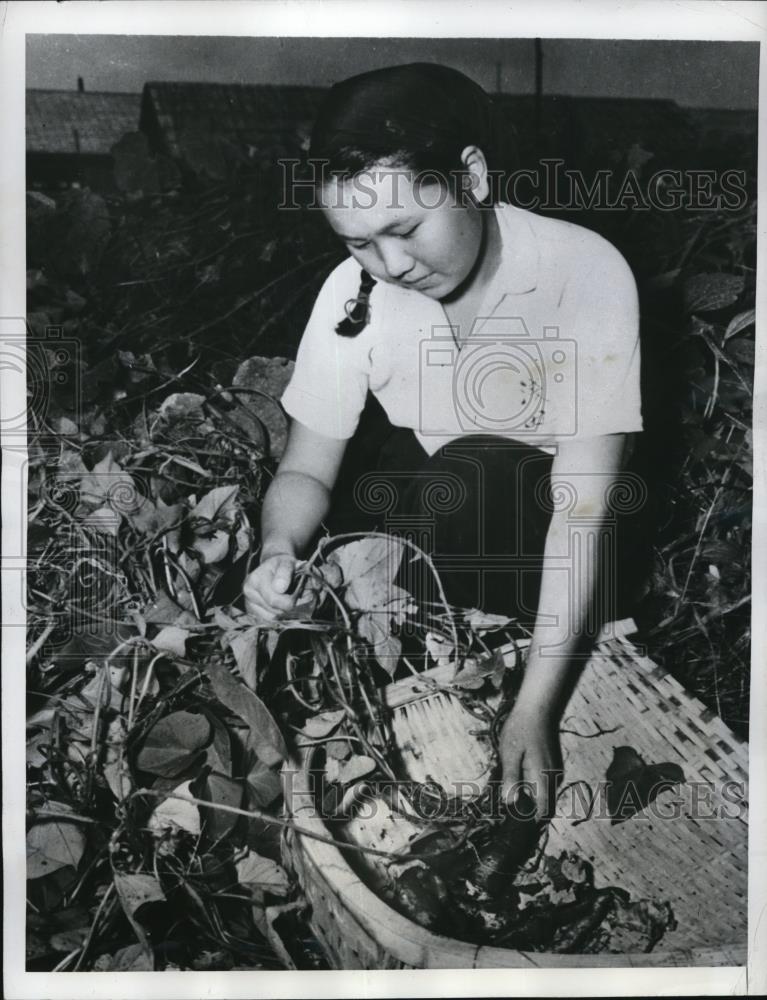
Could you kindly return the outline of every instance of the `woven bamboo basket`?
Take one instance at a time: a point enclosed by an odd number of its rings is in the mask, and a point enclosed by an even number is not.
[[[311,909],[310,924],[332,967],[340,969],[689,966],[744,965],[746,960],[747,904],[747,747],[711,712],[628,640],[635,628],[630,620],[605,627],[571,697],[560,730],[567,783],[584,780],[595,786],[603,779],[616,747],[629,744],[648,762],[674,761],[684,769],[685,784],[656,798],[656,808],[643,810],[628,821],[613,826],[598,807],[586,821],[565,793],[549,828],[546,854],[574,851],[593,865],[595,886],[618,885],[637,898],[654,898],[671,902],[677,924],[650,953],[559,954],[522,952],[495,946],[479,946],[429,932],[390,907],[375,889],[383,873],[380,860],[359,861],[366,856],[290,831],[284,839],[284,861],[296,874]],[[449,789],[453,778],[487,780],[488,747],[476,734],[478,722],[449,690],[454,668],[447,665],[390,685],[386,690],[394,733],[410,778],[422,781],[432,777]],[[317,814],[310,776],[314,753],[308,748],[300,760],[285,766],[286,802],[298,827],[328,837],[328,829]],[[409,826],[384,815],[348,825],[345,836],[358,844],[396,851],[407,843]]]

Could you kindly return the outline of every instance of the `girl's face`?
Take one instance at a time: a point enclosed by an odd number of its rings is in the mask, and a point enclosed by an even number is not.
[[[381,165],[343,181],[331,180],[321,190],[321,207],[330,226],[346,244],[353,257],[376,279],[416,290],[434,299],[442,299],[454,291],[468,276],[477,261],[482,243],[483,229],[482,209],[466,194],[456,196],[446,183],[435,179],[419,181],[412,171]],[[472,177],[475,198],[484,197]]]

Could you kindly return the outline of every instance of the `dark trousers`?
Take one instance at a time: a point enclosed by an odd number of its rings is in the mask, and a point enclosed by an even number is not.
[[[367,451],[367,462],[345,474],[336,491],[326,525],[332,535],[347,531],[382,531],[410,539],[431,556],[450,604],[507,615],[532,628],[536,618],[546,536],[553,509],[549,481],[553,457],[542,451],[495,435],[472,435],[450,442],[429,457],[411,430],[389,426],[376,451]],[[630,615],[632,598],[637,589],[634,518],[623,516],[602,531],[607,533],[600,575],[600,621]],[[397,581],[419,601],[437,601],[439,596],[424,560],[411,561],[404,557]],[[567,564],[558,569],[568,573]]]

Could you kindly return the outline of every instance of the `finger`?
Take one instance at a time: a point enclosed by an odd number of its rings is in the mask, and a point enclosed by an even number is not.
[[[260,622],[268,622],[277,620],[278,615],[274,611],[263,604],[255,601],[250,603],[246,603],[247,613],[253,618]]]
[[[291,611],[295,608],[296,602],[296,594],[283,594],[276,592],[270,588],[268,592],[262,598],[268,606],[269,606],[276,612],[284,612]]]
[[[293,580],[295,560],[291,559],[282,559],[276,564],[272,580],[272,589],[278,593],[284,594],[289,590]]]

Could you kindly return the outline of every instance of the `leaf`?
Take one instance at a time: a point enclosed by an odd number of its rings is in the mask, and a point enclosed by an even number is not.
[[[213,740],[207,749],[206,763],[212,771],[230,776],[232,772],[232,753],[231,738],[228,730],[221,720],[211,713],[206,713],[213,727]]]
[[[242,783],[224,775],[210,773],[203,786],[199,797],[214,804],[237,808],[241,807],[243,795]],[[227,836],[232,830],[241,817],[239,815],[220,810],[200,807],[207,836],[213,840],[220,840]]]
[[[337,563],[343,574],[346,602],[351,608],[366,610],[377,608],[390,602],[394,596],[407,593],[393,583],[398,571],[404,550],[404,544],[394,536],[384,537],[366,537],[339,547],[330,554],[327,561]]]
[[[267,891],[275,895],[284,896],[289,892],[290,884],[287,873],[280,865],[268,858],[262,856],[249,849],[246,857],[237,862],[236,867],[239,883],[247,888]]]
[[[103,776],[117,801],[121,802],[130,795],[133,785],[129,767],[123,753],[127,734],[126,725],[122,717],[117,716],[110,721],[107,732],[107,745],[103,770]]]
[[[186,654],[186,642],[191,633],[187,630],[174,626],[166,626],[151,640],[152,644],[157,650],[164,651],[183,658]]]
[[[148,498],[142,497],[140,505],[135,511],[128,512],[128,517],[134,528],[142,534],[148,536],[153,536],[160,532],[165,531],[182,519],[184,509],[182,504],[178,503],[166,506],[159,499],[157,504]]]
[[[259,626],[254,626],[244,631],[238,631],[229,640],[229,645],[235,658],[239,672],[248,688],[252,691],[256,691],[257,681],[258,641],[260,630]]]
[[[325,748],[326,758],[333,759],[340,761],[346,760],[352,754],[352,746],[349,738],[339,738],[326,743]]]
[[[672,762],[648,765],[632,747],[621,746],[614,749],[613,759],[606,772],[607,786],[607,806],[613,825],[623,822],[643,809],[661,793],[678,784],[685,781],[684,773],[680,766]]]
[[[468,690],[478,690],[489,676],[495,680],[496,675],[502,675],[507,667],[502,653],[496,649],[490,656],[483,656],[480,660],[471,659],[465,661],[461,669],[455,676],[452,682],[455,687]]]
[[[68,953],[82,946],[88,935],[89,928],[88,925],[61,931],[52,935],[50,939],[50,946],[56,951]]]
[[[359,779],[368,775],[374,771],[377,765],[373,759],[365,755],[354,755],[345,763],[341,766],[338,777],[339,782],[343,784],[349,784]]]
[[[193,547],[200,555],[205,564],[215,564],[226,558],[229,552],[231,529],[238,518],[238,510],[236,504],[236,498],[239,486],[223,486],[214,488],[202,498],[190,512],[190,517],[194,525],[196,537]],[[225,521],[227,527],[223,528],[219,525],[213,529],[213,522]]]
[[[201,421],[204,417],[203,407],[205,403],[205,397],[194,393],[183,392],[172,394],[164,399],[157,412],[167,422],[187,421]]]
[[[148,955],[152,954],[147,935],[145,930],[136,917],[137,912],[144,904],[152,902],[163,902],[165,897],[162,887],[158,879],[152,875],[137,873],[129,873],[114,872],[114,884],[124,912],[132,926],[143,948]]]
[[[247,776],[247,786],[250,793],[249,800],[258,808],[268,808],[282,793],[282,785],[279,774],[260,760],[256,760]]]
[[[105,506],[98,509],[87,515],[84,524],[88,527],[100,532],[117,537],[122,519],[120,514],[109,507]]]
[[[195,506],[190,512],[191,517],[211,521],[221,518],[233,521],[237,513],[237,508],[235,502],[239,487],[235,485],[217,487],[208,492]]]
[[[77,869],[86,846],[86,838],[79,823],[58,819],[53,819],[32,825],[26,836],[27,863],[27,879],[40,878],[67,866]],[[49,802],[43,812],[71,812],[70,806],[61,803]]]
[[[235,679],[223,665],[212,660],[206,665],[215,694],[230,711],[244,720],[249,728],[248,745],[252,747],[260,759],[268,765],[275,765],[287,758],[287,748],[279,728],[267,708],[257,695]]]
[[[399,660],[402,646],[400,640],[391,635],[390,627],[391,617],[387,612],[365,612],[359,616],[357,627],[359,634],[372,645],[374,654],[380,665],[392,676],[396,670]]]
[[[115,461],[111,449],[104,458],[94,466],[93,470],[85,474],[80,481],[80,489],[81,499],[88,503],[105,503],[116,511],[124,513],[139,509],[142,499],[131,476],[122,470],[121,466]]]
[[[170,714],[159,721],[149,732],[137,759],[137,765],[141,770],[171,778],[178,776],[190,765],[201,750],[209,742],[211,735],[210,721],[203,715],[180,711]]]
[[[255,625],[255,621],[237,609],[229,608],[228,610],[232,612],[233,617],[226,613],[222,607],[216,606],[211,611],[214,622],[218,628],[225,632],[239,629],[244,621]]]
[[[751,309],[740,313],[730,320],[724,335],[723,342],[727,342],[732,337],[751,326],[755,321],[755,310]]]
[[[473,608],[468,611],[465,616],[468,623],[472,629],[479,631],[504,627],[512,623],[512,619],[503,615],[486,612],[478,608]]]
[[[755,342],[751,339],[733,340],[728,344],[726,349],[728,354],[734,357],[739,361],[747,365],[753,366],[755,362]]]
[[[120,949],[111,956],[99,956],[94,965],[94,971],[154,971],[154,962],[152,956],[141,944],[134,944]]]
[[[743,276],[721,273],[704,273],[692,276],[685,282],[684,291],[685,306],[688,313],[703,312],[718,310],[733,304],[739,297],[744,287],[744,280]]]
[[[333,732],[340,724],[345,717],[346,713],[344,709],[322,712],[308,719],[302,730],[304,735],[313,739],[323,738]]]
[[[440,666],[446,666],[450,664],[455,653],[455,649],[452,642],[442,637],[431,632],[427,632],[424,640],[427,651],[430,657]]]
[[[155,835],[163,835],[167,829],[179,829],[184,830],[194,835],[199,835],[201,831],[201,822],[198,807],[194,803],[183,800],[193,798],[190,788],[191,782],[187,781],[178,785],[173,791],[173,796],[182,796],[183,798],[170,797],[164,800],[155,808],[150,816],[147,824],[149,831]]]

